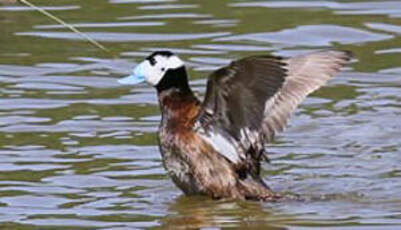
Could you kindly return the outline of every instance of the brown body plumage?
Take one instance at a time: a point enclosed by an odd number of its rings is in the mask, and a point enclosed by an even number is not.
[[[252,179],[240,178],[237,168],[217,152],[211,145],[204,141],[200,135],[193,130],[201,109],[199,101],[192,95],[182,95],[178,92],[164,92],[159,95],[159,101],[163,116],[159,130],[160,150],[162,154],[164,165],[175,184],[187,195],[207,195],[213,198],[266,199],[270,199],[274,197],[269,188],[261,181],[253,181]]]
[[[349,59],[349,53],[340,51],[323,51],[287,59],[270,56],[254,56],[235,61],[228,66],[215,71],[209,78],[205,98],[202,103],[196,98],[189,87],[186,72],[184,66],[168,70],[156,85],[162,116],[159,133],[160,149],[165,167],[175,184],[186,194],[191,195],[196,194],[207,195],[213,198],[225,198],[271,200],[280,197],[273,193],[260,177],[260,161],[266,158],[264,144],[272,140],[276,133],[283,130],[289,117],[296,107],[307,95],[326,83]],[[152,59],[158,55],[173,56],[170,52],[157,52],[147,58],[154,63],[158,62]]]

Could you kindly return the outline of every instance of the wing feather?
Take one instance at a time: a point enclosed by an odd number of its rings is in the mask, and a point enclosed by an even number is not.
[[[296,108],[307,95],[322,86],[344,66],[351,56],[348,52],[338,51],[322,51],[287,59],[271,56],[254,56],[234,61],[228,66],[220,69],[211,74],[208,80],[206,94],[198,118],[199,123],[204,133],[217,133],[228,140],[236,140],[235,144],[239,157],[234,159],[245,161],[250,156],[255,167],[259,167],[259,161],[263,152],[265,143],[272,140],[276,133],[283,130],[290,116]]]
[[[272,97],[267,100],[265,105],[264,118],[262,126],[267,139],[266,141],[271,141],[276,133],[282,131],[285,127],[289,117],[293,113],[296,108],[306,96],[319,88],[338,72],[340,68],[346,64],[350,58],[350,53],[341,51],[326,51],[303,55],[284,60],[287,65],[288,75],[282,88]]]

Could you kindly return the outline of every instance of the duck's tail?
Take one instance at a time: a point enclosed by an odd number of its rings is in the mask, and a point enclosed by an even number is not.
[[[251,200],[270,201],[276,201],[280,199],[281,197],[279,194],[275,193],[262,181],[257,181],[253,179],[249,178],[247,178],[247,179],[239,181],[238,184],[238,189],[245,199]]]

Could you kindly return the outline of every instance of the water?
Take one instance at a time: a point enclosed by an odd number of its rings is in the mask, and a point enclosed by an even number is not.
[[[114,0],[106,1],[84,0],[34,1],[110,48],[113,53],[105,53],[31,9],[2,0],[0,4],[0,223],[1,229],[111,229],[116,230],[154,228],[158,229],[203,228],[318,229],[401,229],[401,58],[401,1],[244,1]],[[156,133],[160,116],[154,90],[144,85],[133,88],[119,86],[115,80],[125,75],[146,55],[161,48],[167,48],[179,54],[187,63],[191,77],[191,84],[199,95],[204,94],[206,77],[211,71],[237,58],[264,53],[287,56],[328,48],[352,50],[356,56],[353,63],[322,89],[312,95],[300,106],[286,131],[267,146],[272,163],[264,165],[263,177],[274,190],[290,194],[299,194],[304,200],[267,203],[244,201],[215,201],[202,197],[184,197],[168,178],[162,166],[157,146]]]

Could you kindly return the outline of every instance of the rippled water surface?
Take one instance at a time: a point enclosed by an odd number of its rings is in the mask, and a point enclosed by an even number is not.
[[[197,228],[322,229],[401,229],[401,1],[252,1],[232,0],[204,1],[182,0],[38,0],[34,2],[70,23],[110,49],[111,53],[101,51],[71,32],[30,8],[0,0],[0,229],[108,229],[118,230],[152,228],[166,229]],[[287,130],[267,146],[272,163],[264,165],[263,176],[275,191],[300,195],[303,200],[267,203],[236,201],[215,201],[202,197],[184,197],[167,176],[161,164],[156,135],[160,114],[153,88],[143,85],[133,88],[119,86],[115,80],[125,75],[146,55],[161,48],[167,48],[179,54],[187,63],[191,77],[191,84],[200,96],[204,93],[206,76],[213,70],[235,59],[249,55],[266,53],[287,56],[328,48],[352,50],[355,55],[353,63],[322,89],[310,96],[298,109]]]

